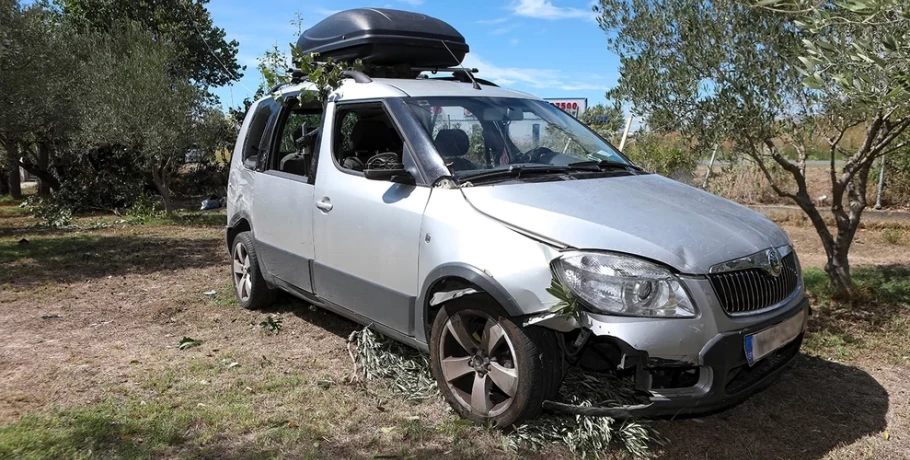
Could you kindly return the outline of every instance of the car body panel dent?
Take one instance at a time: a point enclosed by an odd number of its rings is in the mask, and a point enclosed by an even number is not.
[[[551,281],[549,262],[559,254],[556,249],[527,237],[478,212],[472,208],[458,189],[433,188],[422,221],[419,257],[419,279],[423,296],[440,275],[440,267],[456,264],[471,271],[479,272],[503,288],[514,305],[502,305],[507,311],[515,307],[518,311],[508,311],[514,315],[525,315],[547,310],[557,301],[545,291]]]
[[[494,185],[461,188],[464,194],[474,207],[486,214],[516,226],[577,248],[617,251],[643,257],[664,263],[683,273],[705,273],[715,264],[773,247],[788,244],[787,236],[773,223],[760,214],[738,204],[661,176],[651,174],[593,179]]]

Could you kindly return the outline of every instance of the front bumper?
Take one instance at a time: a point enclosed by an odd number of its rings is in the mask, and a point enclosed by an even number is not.
[[[581,415],[606,416],[618,419],[659,417],[713,412],[737,404],[768,385],[793,362],[800,348],[806,328],[806,320],[804,319],[802,331],[796,338],[751,366],[747,362],[744,350],[744,337],[800,315],[807,319],[809,314],[809,299],[804,299],[772,318],[735,331],[720,333],[707,344],[699,354],[699,379],[689,387],[663,390],[639,388],[650,392],[649,402],[641,405],[613,407],[593,407],[577,406],[551,401],[544,402],[544,409]],[[623,352],[634,364],[637,387],[644,381],[650,386],[650,373],[654,368],[655,360],[650,359],[646,351],[627,349]]]

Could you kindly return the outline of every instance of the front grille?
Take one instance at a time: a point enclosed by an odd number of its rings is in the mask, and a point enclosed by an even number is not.
[[[797,289],[799,276],[795,254],[792,252],[781,259],[782,265],[782,270],[779,276],[774,277],[759,268],[753,268],[723,273],[710,274],[709,278],[713,288],[724,310],[731,314],[738,314],[761,310],[779,303],[786,299]]]

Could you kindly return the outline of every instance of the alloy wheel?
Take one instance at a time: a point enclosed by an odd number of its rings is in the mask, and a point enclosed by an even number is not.
[[[252,287],[252,279],[250,271],[250,259],[248,251],[242,243],[238,242],[235,246],[233,254],[233,274],[235,287],[238,297],[242,302],[246,302],[250,298]]]
[[[486,417],[494,417],[501,414],[509,408],[518,389],[519,378],[514,347],[500,323],[488,315],[478,311],[456,313],[448,319],[440,339],[439,354],[440,366],[446,383],[459,403],[478,415]]]

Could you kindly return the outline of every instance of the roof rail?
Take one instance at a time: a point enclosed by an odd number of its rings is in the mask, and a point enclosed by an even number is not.
[[[456,81],[466,83],[472,83],[475,81],[481,84],[488,86],[498,87],[498,85],[488,80],[477,78],[472,79],[473,75],[480,72],[477,68],[447,67],[449,68],[433,67],[411,67],[410,70],[417,72],[429,72],[433,74],[440,72],[451,72],[452,76],[430,78],[425,75],[417,78],[424,78],[433,80],[448,81]],[[357,83],[372,83],[372,78],[362,71],[350,70],[342,71],[343,76],[353,79]],[[288,72],[291,76],[290,84],[296,84],[307,81],[306,75],[300,69],[294,68],[289,68]],[[290,83],[279,83],[272,87],[268,92],[273,93]]]
[[[343,71],[342,75],[352,78],[356,83],[371,83],[373,80],[363,72],[354,70],[347,70]]]

